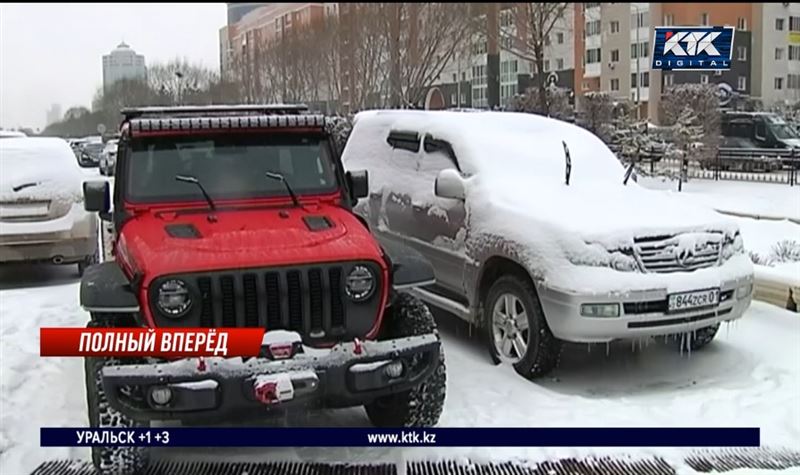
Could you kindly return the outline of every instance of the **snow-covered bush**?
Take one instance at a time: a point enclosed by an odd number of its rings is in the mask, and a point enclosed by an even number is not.
[[[569,103],[569,96],[567,90],[562,88],[546,88],[546,97],[548,108],[541,104],[539,91],[535,86],[527,89],[524,93],[518,94],[510,99],[507,109],[511,111],[532,113],[544,115],[546,110],[549,110],[549,116],[556,119],[563,120],[568,120],[572,119],[574,115],[573,110]]]
[[[327,131],[332,137],[338,154],[341,154],[352,131],[353,125],[353,116],[334,116],[328,118],[326,124]]]
[[[614,100],[608,93],[602,92],[590,92],[585,94],[580,100],[580,125],[593,133],[609,144],[613,131],[613,127],[611,123],[614,116]]]
[[[765,266],[773,266],[777,264],[797,262],[800,262],[800,242],[794,240],[784,239],[773,245],[769,254],[765,256],[752,251],[749,252],[751,260],[755,264]]]

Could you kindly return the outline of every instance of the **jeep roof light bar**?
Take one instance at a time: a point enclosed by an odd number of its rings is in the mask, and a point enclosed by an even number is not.
[[[205,116],[226,115],[233,114],[237,115],[260,114],[272,115],[289,114],[298,114],[308,111],[308,106],[303,104],[259,104],[255,105],[219,105],[197,106],[163,106],[124,108],[120,111],[126,120],[141,117],[174,116],[179,116],[203,114]]]

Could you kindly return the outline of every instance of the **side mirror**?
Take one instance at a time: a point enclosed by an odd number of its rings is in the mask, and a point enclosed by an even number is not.
[[[446,198],[461,200],[465,199],[466,193],[464,181],[459,172],[454,169],[445,169],[440,172],[436,179],[434,192],[437,197]]]
[[[367,197],[369,193],[368,180],[368,172],[365,170],[359,170],[357,171],[347,172],[347,177],[349,184],[352,199],[356,200],[362,198]]]
[[[106,181],[88,181],[83,183],[84,204],[85,210],[91,212],[98,212],[103,220],[108,218],[110,209],[110,194],[109,183]]]

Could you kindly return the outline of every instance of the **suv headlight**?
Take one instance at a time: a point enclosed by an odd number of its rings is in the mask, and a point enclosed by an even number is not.
[[[732,236],[726,235],[723,242],[721,253],[721,263],[726,261],[735,255],[744,253],[744,248],[743,239],[738,231]]]
[[[350,271],[345,280],[345,292],[350,299],[355,302],[362,302],[370,298],[375,290],[376,284],[376,279],[374,273],[369,267],[361,265],[357,265]]]
[[[159,309],[165,316],[173,318],[179,318],[186,314],[191,307],[192,303],[191,295],[187,285],[184,281],[177,279],[171,279],[164,282],[159,286],[157,296],[157,305]]]
[[[632,249],[618,249],[610,251],[598,244],[590,244],[586,252],[579,255],[572,254],[568,256],[569,261],[575,265],[597,267],[606,267],[623,272],[636,272],[640,270],[638,262],[634,256]]]

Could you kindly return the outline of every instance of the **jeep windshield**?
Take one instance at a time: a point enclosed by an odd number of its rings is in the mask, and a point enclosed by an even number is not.
[[[265,134],[217,134],[208,136],[164,137],[146,137],[134,139],[126,170],[126,199],[132,202],[172,202],[205,200],[197,186],[176,181],[176,175],[193,176],[201,182],[213,200],[249,199],[282,196],[289,198],[285,185],[266,177],[266,172],[281,173],[297,195],[330,193],[336,191],[336,177],[326,141],[320,136],[277,136]]]

